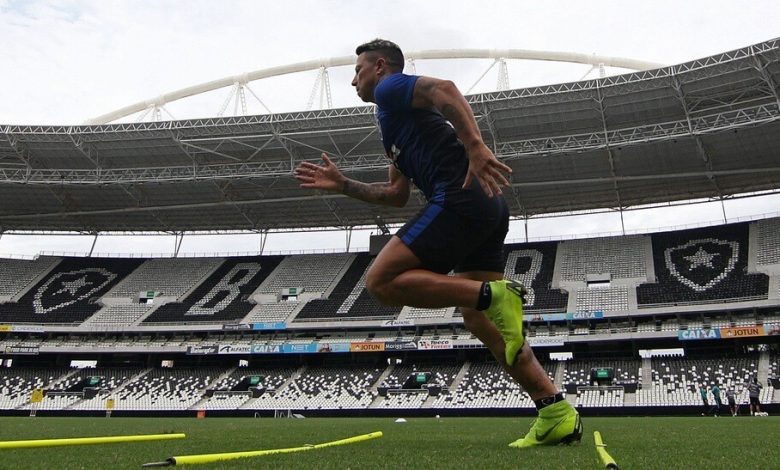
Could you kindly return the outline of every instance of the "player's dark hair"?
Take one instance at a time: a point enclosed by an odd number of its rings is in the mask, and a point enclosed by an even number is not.
[[[377,38],[369,42],[362,44],[356,48],[356,55],[359,55],[364,52],[368,52],[375,53],[377,57],[381,57],[385,59],[390,67],[395,71],[399,72],[403,70],[405,63],[403,53],[397,44],[387,40]]]

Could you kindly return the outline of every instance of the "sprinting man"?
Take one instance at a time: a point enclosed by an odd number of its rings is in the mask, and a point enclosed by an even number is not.
[[[390,41],[377,39],[358,47],[353,85],[362,101],[376,103],[382,141],[390,162],[387,182],[365,183],[345,177],[325,153],[321,165],[303,161],[294,171],[302,187],[336,192],[370,203],[402,207],[407,203],[412,182],[425,196],[428,204],[395,234],[377,256],[367,275],[366,287],[382,304],[432,308],[461,307],[465,326],[483,342],[503,367],[526,391],[535,402],[539,416],[526,436],[511,443],[512,448],[578,442],[584,432],[579,415],[557,390],[535,357],[523,334],[522,284],[504,279],[503,243],[508,229],[508,208],[500,188],[509,184],[507,176],[512,170],[497,159],[484,142],[469,104],[451,81],[403,74],[404,56],[399,47]],[[456,276],[446,276],[452,270]]]

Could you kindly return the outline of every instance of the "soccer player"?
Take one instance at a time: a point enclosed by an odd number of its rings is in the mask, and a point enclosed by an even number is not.
[[[726,392],[726,396],[730,411],[733,416],[737,416],[738,409],[737,407],[734,388],[729,387]]]
[[[722,404],[721,395],[720,390],[717,384],[718,383],[714,383],[710,389],[714,399],[715,403],[713,406],[713,413],[715,416],[719,416],[721,410]]]
[[[703,404],[703,407],[701,415],[704,416],[709,412],[708,395],[707,389],[705,384],[701,382],[700,386],[699,391]]]
[[[508,184],[509,167],[499,161],[485,144],[469,104],[451,81],[403,74],[404,58],[400,47],[389,41],[377,39],[358,47],[353,85],[362,101],[375,103],[382,142],[390,161],[387,182],[365,183],[345,177],[327,155],[323,153],[321,165],[305,161],[296,167],[294,174],[304,188],[332,191],[371,203],[402,207],[407,204],[412,183],[424,194],[428,204],[395,234],[380,252],[366,275],[366,288],[383,304],[430,308],[461,307],[465,326],[483,342],[503,367],[529,394],[539,410],[539,416],[526,436],[511,443],[512,448],[580,441],[583,430],[579,415],[558,391],[536,359],[523,334],[522,284],[504,279],[503,243],[508,229],[508,208],[500,189]]]
[[[755,416],[761,412],[760,407],[760,401],[759,397],[762,386],[758,381],[758,377],[753,377],[753,380],[747,386],[749,398],[750,407],[750,411],[751,415]]]

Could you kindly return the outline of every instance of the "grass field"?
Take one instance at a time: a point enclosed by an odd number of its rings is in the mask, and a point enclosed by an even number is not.
[[[492,469],[509,468],[550,469],[599,469],[592,431],[600,431],[610,452],[622,469],[727,468],[780,468],[780,418],[725,417],[655,418],[585,418],[585,437],[579,446],[519,450],[508,448],[507,443],[521,436],[530,425],[529,418],[409,418],[407,423],[399,424],[388,418],[337,418],[293,419],[209,418],[201,421],[191,418],[0,418],[0,440],[5,440],[176,432],[187,433],[185,440],[0,451],[0,469],[139,469],[143,463],[180,455],[293,447],[324,442],[376,431],[384,432],[383,438],[355,444],[292,454],[268,456],[188,467],[203,469],[280,468],[341,469],[390,468],[416,468],[425,469],[458,468]]]

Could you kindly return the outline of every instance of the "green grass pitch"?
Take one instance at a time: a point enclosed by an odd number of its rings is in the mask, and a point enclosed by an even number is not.
[[[653,468],[663,469],[778,468],[780,462],[780,418],[727,417],[633,418],[584,418],[585,436],[578,446],[538,448],[521,450],[507,448],[508,443],[524,434],[532,421],[528,418],[409,418],[407,423],[397,425],[392,418],[320,418],[296,419],[208,418],[202,421],[191,418],[0,418],[0,440],[32,439],[174,432],[185,432],[185,440],[0,451],[0,469],[139,469],[144,462],[160,461],[177,455],[269,449],[320,443],[381,430],[385,437],[356,444],[284,455],[276,455],[187,467],[204,469],[285,468],[307,469],[418,469],[464,468],[485,469],[521,468],[538,469],[599,469],[592,432],[600,431],[610,453],[622,469]]]

